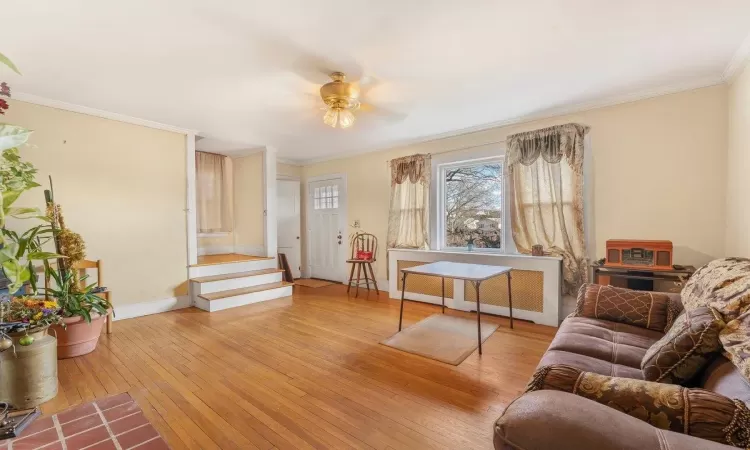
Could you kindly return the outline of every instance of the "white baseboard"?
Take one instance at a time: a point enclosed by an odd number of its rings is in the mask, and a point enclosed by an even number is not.
[[[265,246],[249,245],[234,245],[234,252],[240,254],[258,256],[265,256]]]
[[[211,246],[204,246],[198,248],[198,256],[209,255],[234,253],[236,248],[232,245],[213,245]]]
[[[143,302],[118,306],[114,307],[115,315],[114,320],[116,321],[165,312],[192,306],[188,295],[184,296],[174,297],[147,302]]]

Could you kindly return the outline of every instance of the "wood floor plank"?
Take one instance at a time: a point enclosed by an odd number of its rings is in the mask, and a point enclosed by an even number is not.
[[[345,286],[335,285],[316,289],[296,286],[292,297],[211,313],[191,308],[118,322],[113,335],[102,335],[98,348],[90,355],[59,361],[59,396],[41,407],[46,415],[75,405],[122,392],[129,392],[140,405],[148,419],[174,449],[394,449],[492,449],[492,423],[521,391],[551,340],[556,329],[520,321],[510,331],[507,319],[485,316],[482,322],[499,324],[498,330],[484,343],[481,358],[476,352],[456,367],[386,347],[378,343],[396,332],[400,303],[369,291],[356,298],[347,296]],[[411,324],[439,311],[439,307],[408,301],[404,311],[404,324]],[[473,318],[473,314],[449,310],[450,315]]]

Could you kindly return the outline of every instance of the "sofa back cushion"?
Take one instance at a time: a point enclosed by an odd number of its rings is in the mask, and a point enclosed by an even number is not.
[[[685,384],[691,380],[715,358],[721,349],[719,334],[725,324],[710,308],[702,307],[681,313],[667,333],[647,350],[641,362],[645,380],[668,383]]]
[[[539,368],[532,378],[526,392],[541,390],[557,390],[571,393],[597,402],[649,423],[655,427],[743,448],[750,446],[750,411],[744,403],[704,389],[690,389],[677,385],[624,378],[613,377],[582,371],[574,367],[561,365],[553,365]]]
[[[664,332],[670,328],[675,317],[677,310],[668,295],[655,292],[638,291],[610,286],[593,284],[583,284],[579,290],[576,309],[573,316],[588,317],[633,325],[657,331]]]

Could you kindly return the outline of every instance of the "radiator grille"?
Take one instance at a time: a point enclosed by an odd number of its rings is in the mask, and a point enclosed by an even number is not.
[[[406,291],[408,292],[441,297],[441,286],[442,280],[438,277],[413,274],[408,274],[406,282]],[[424,262],[398,260],[397,265],[399,270],[398,287],[399,292],[402,288],[402,276],[400,270],[403,269],[428,264]],[[445,298],[453,298],[453,279],[445,279]]]
[[[543,312],[543,271],[512,270],[512,282],[513,308],[516,309],[537,312]],[[480,303],[484,304],[508,307],[508,277],[503,275],[482,282],[480,288]],[[476,302],[476,292],[471,282],[465,281],[465,301]]]

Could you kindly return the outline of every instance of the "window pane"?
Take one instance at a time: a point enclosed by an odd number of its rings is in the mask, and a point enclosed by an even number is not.
[[[465,247],[472,242],[475,248],[502,248],[502,165],[498,163],[477,164],[469,164],[462,166],[454,166],[446,169],[444,181],[445,190],[445,247]]]
[[[338,185],[333,185],[333,194],[334,196],[338,196]]]
[[[333,208],[338,208],[338,197],[333,197]]]
[[[314,200],[314,209],[320,209],[320,199],[316,198]]]
[[[314,198],[320,198],[320,188],[316,187],[314,191]]]
[[[332,208],[333,206],[332,198],[330,197],[329,196],[326,200],[327,208]]]

